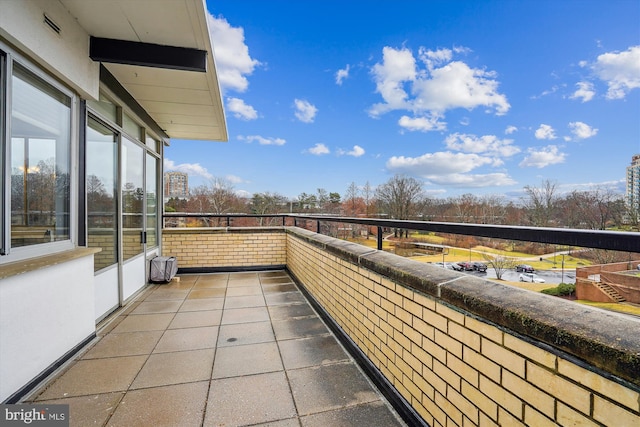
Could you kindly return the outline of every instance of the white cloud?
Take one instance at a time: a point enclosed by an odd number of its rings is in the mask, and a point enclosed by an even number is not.
[[[305,100],[295,99],[294,104],[296,110],[295,113],[296,118],[305,123],[312,123],[314,120],[318,110],[314,105]]]
[[[257,135],[252,135],[246,136],[238,135],[237,139],[248,143],[257,142],[261,145],[276,145],[280,146],[285,144],[287,141],[281,138],[264,137]]]
[[[598,56],[593,68],[596,75],[608,85],[608,90],[606,96],[609,99],[623,99],[631,90],[640,88],[640,45],[638,46],[633,46],[622,52],[610,52]]]
[[[382,96],[384,103],[373,105],[370,111],[370,115],[377,116],[396,109],[403,109],[412,110],[410,103],[407,101],[408,95],[404,88],[404,82],[413,82],[416,78],[416,65],[414,56],[409,50],[404,48],[399,50],[388,47],[383,47],[383,61],[374,65],[372,71],[376,85],[376,91]]]
[[[355,157],[359,157],[365,154],[365,150],[361,147],[357,145],[354,145],[353,149],[350,151],[339,150],[338,153],[340,155],[347,155]]]
[[[236,184],[246,183],[247,181],[237,176],[233,175],[226,175],[224,179],[231,183]]]
[[[400,172],[405,172],[410,174],[424,177],[468,172],[478,167],[492,163],[493,159],[475,154],[444,152],[436,152],[434,153],[427,153],[418,157],[393,156],[387,161],[386,165],[388,169]]]
[[[210,36],[212,42],[219,81],[222,91],[233,90],[237,92],[244,92],[247,88],[249,83],[246,76],[251,75],[256,67],[262,64],[260,62],[250,57],[248,47],[245,43],[244,36],[244,30],[240,27],[233,27],[222,17],[216,18],[208,13],[208,20]]]
[[[328,154],[331,152],[330,151],[326,145],[322,143],[316,143],[315,146],[309,149],[308,152],[315,155],[323,155]]]
[[[569,97],[572,99],[580,99],[583,103],[590,101],[594,97],[596,92],[594,90],[593,84],[590,82],[586,82],[582,81],[584,82],[579,82],[575,85],[579,88]]]
[[[500,139],[494,135],[485,135],[478,137],[476,135],[455,133],[448,136],[445,140],[445,144],[448,149],[458,151],[469,153],[486,154],[502,157],[510,157],[520,152],[519,148],[513,145],[513,139]]]
[[[244,120],[255,120],[258,116],[257,112],[252,106],[245,104],[244,100],[237,98],[233,98],[229,97],[231,98],[227,98],[227,110],[233,113],[234,117]]]
[[[446,122],[439,121],[442,117],[438,114],[434,114],[429,117],[424,116],[422,117],[416,117],[412,118],[407,116],[403,116],[399,119],[398,123],[401,127],[410,131],[420,131],[424,132],[433,131],[442,131],[446,130]]]
[[[349,76],[350,66],[348,63],[345,68],[337,71],[335,76],[336,80],[336,84],[341,85],[342,85],[344,79],[348,78]]]
[[[543,124],[541,124],[539,128],[535,131],[535,135],[536,139],[545,140],[552,140],[558,138],[555,134],[555,130],[549,125]]]
[[[209,173],[207,169],[198,163],[189,163],[175,164],[175,162],[167,158],[165,158],[163,162],[165,171],[172,171],[181,172],[191,176],[198,176],[202,177],[206,179],[212,179],[213,175]]]
[[[428,153],[418,157],[394,156],[387,161],[386,166],[391,171],[419,176],[434,184],[467,187],[480,187],[510,185],[517,183],[505,173],[473,174],[467,173],[481,166],[494,164],[494,159],[476,154],[472,154],[445,152],[438,152],[434,153]]]
[[[550,145],[541,149],[529,148],[527,157],[518,165],[522,167],[532,167],[541,168],[555,164],[564,163],[566,157],[564,153],[561,153],[556,145]]]
[[[451,61],[454,53],[449,49],[430,50],[420,47],[418,55],[424,67],[418,66],[412,52],[406,48],[397,49],[384,47],[382,62],[375,64],[371,70],[376,86],[376,91],[382,96],[383,102],[375,104],[368,110],[371,116],[376,117],[392,110],[406,110],[415,114],[428,113],[442,115],[448,110],[459,108],[472,109],[483,106],[499,115],[505,114],[510,107],[506,97],[498,92],[498,83],[494,72],[470,68],[466,63],[459,61]],[[464,52],[463,48],[456,48],[455,53]]]
[[[505,129],[505,134],[509,135],[514,133],[519,129],[515,126],[511,126],[513,125],[509,126]]]
[[[426,65],[429,70],[432,70],[437,66],[445,63],[451,61],[453,53],[450,49],[439,49],[435,51],[429,50],[421,46],[419,49],[418,55],[422,62]]]
[[[518,183],[505,173],[490,173],[488,174],[455,174],[426,177],[433,184],[445,185],[463,188],[480,188],[494,186],[506,186]]]
[[[598,131],[598,129],[592,127],[582,122],[573,122],[569,123],[569,127],[572,133],[576,139],[584,139],[592,137],[596,135]]]

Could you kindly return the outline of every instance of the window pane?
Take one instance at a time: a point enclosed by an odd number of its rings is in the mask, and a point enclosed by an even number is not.
[[[11,246],[16,247],[69,239],[70,209],[70,153],[71,99],[15,63],[12,79],[11,135]]]
[[[122,200],[123,244],[123,259],[126,260],[142,252],[143,248],[141,236],[143,221],[143,198],[144,194],[143,179],[143,168],[144,154],[143,149],[131,141],[123,139],[121,159],[122,163]]]
[[[88,246],[102,248],[101,252],[94,254],[94,267],[96,271],[113,264],[117,262],[117,192],[116,182],[117,170],[116,166],[117,152],[117,136],[110,130],[90,118],[87,130],[87,185],[87,214]]]
[[[90,106],[101,114],[106,118],[116,123],[117,119],[117,113],[116,106],[107,98],[100,92],[99,101],[89,100],[87,101]]]
[[[138,140],[141,140],[142,129],[131,117],[126,114],[123,114],[123,129],[131,136]]]
[[[157,199],[157,161],[154,156],[147,154],[146,173],[146,210],[147,208],[146,215],[147,247],[151,248],[157,245],[158,204]]]

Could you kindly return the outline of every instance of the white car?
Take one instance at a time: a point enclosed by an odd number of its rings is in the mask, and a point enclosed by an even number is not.
[[[545,283],[545,280],[533,273],[524,273],[519,275],[519,280],[522,282],[541,283]]]

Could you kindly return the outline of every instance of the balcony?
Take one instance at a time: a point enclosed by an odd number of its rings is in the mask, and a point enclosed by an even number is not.
[[[157,415],[166,421],[177,415],[193,417],[187,425],[248,425],[278,421],[285,425],[400,425],[395,412],[409,425],[601,425],[634,426],[640,424],[640,320],[424,264],[317,233],[330,218],[282,216],[281,224],[268,227],[236,227],[228,226],[205,228],[168,228],[163,231],[163,254],[179,257],[181,282],[150,287],[101,331],[99,340],[55,379],[30,398],[51,403],[72,401],[71,412],[97,412],[87,405],[105,408],[102,421],[114,426],[156,415],[151,402],[161,402]],[[490,226],[341,219],[374,227],[435,228],[452,232],[640,252],[637,234]],[[142,319],[163,318],[157,326],[140,326]],[[371,388],[355,367],[354,360],[377,388]],[[317,224],[315,232],[300,227],[308,222]],[[252,300],[258,305],[238,306],[236,302]],[[140,334],[145,339],[130,340],[128,334]],[[200,397],[182,400],[188,391]]]
[[[280,271],[183,275],[171,284],[151,286],[131,305],[108,321],[99,333],[98,340],[49,385],[30,399],[36,404],[69,404],[71,425],[147,426],[254,425],[277,422],[281,425],[342,425],[357,420],[358,425],[403,426],[402,422],[315,313],[286,272]]]

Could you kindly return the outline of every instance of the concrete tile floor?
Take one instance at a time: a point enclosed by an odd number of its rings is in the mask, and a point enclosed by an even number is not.
[[[405,425],[363,374],[310,306],[285,271],[186,275],[169,284],[151,286],[135,301],[108,320],[99,330],[96,342],[29,399],[38,403],[62,403],[70,405],[71,426],[269,426],[280,427],[345,426],[389,427]]]

